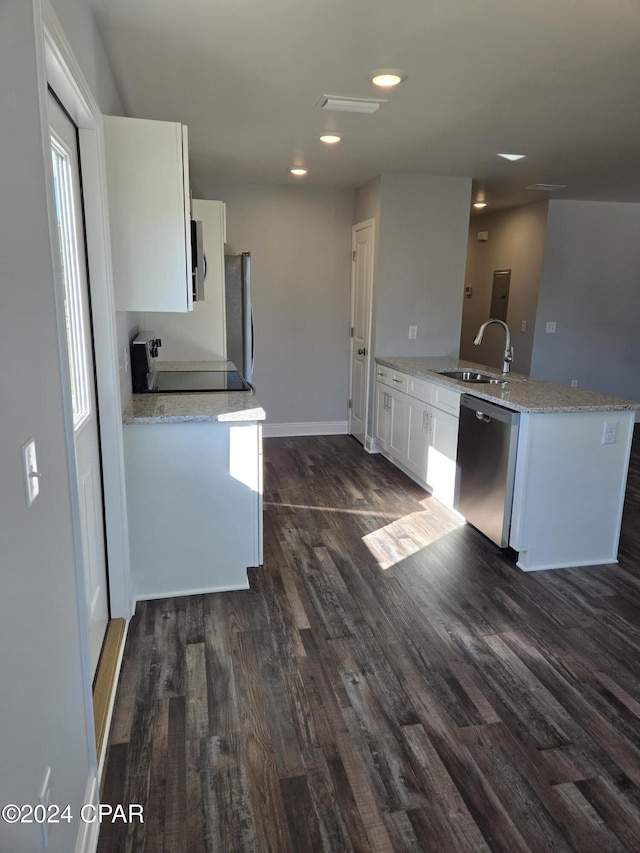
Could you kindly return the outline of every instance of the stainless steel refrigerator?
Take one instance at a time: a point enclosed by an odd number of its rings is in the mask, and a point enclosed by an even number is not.
[[[233,362],[238,370],[250,384],[252,380],[254,355],[253,318],[251,300],[250,252],[225,256],[225,303],[227,358]]]

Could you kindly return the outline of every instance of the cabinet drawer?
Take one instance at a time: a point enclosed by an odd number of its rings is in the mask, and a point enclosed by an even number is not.
[[[391,379],[393,372],[389,367],[384,366],[376,364],[376,381],[383,383],[383,384],[392,386]]]
[[[434,383],[432,386],[432,397],[430,401],[434,406],[457,417],[459,416],[460,402],[460,392],[450,389],[444,387]]]
[[[407,393],[413,397],[423,402],[428,403],[432,401],[434,393],[435,386],[427,380],[412,376],[407,376],[408,382]]]
[[[407,380],[408,378],[406,374],[393,370],[391,373],[391,378],[390,385],[397,390],[401,391],[406,392],[407,388]]]

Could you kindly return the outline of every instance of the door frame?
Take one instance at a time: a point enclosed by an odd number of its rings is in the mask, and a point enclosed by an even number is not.
[[[366,343],[367,353],[365,357],[366,367],[364,381],[365,394],[364,429],[364,448],[370,452],[372,444],[372,437],[369,432],[369,420],[371,393],[370,385],[371,367],[372,316],[373,312],[373,294],[375,279],[375,219],[371,218],[352,225],[352,242],[351,289],[350,322],[349,371],[349,400],[352,401],[353,387],[353,355],[354,337],[351,331],[354,327],[355,297],[356,276],[355,271],[355,250],[356,232],[366,227],[371,227],[371,252],[372,256],[371,273],[371,283],[367,308],[368,334]],[[352,423],[352,406],[348,410],[348,434],[351,435]]]
[[[117,337],[109,233],[102,115],[69,45],[49,0],[33,0],[37,48],[38,82],[45,180],[50,234],[58,334],[58,353],[63,381],[62,393],[65,407],[65,435],[70,486],[82,666],[85,684],[85,712],[90,755],[96,757],[95,770],[98,775],[100,757],[95,755],[92,691],[92,677],[90,672],[79,502],[77,487],[72,409],[64,313],[64,285],[61,277],[56,225],[47,100],[50,85],[78,127],[85,213],[87,261],[89,271],[95,358],[97,401],[100,424],[100,447],[103,463],[103,484],[110,618],[124,617],[128,622],[134,610],[131,587],[125,485]]]

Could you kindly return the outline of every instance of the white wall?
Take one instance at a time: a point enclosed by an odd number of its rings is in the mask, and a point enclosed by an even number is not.
[[[505,338],[503,330],[497,326],[488,327],[480,346],[475,347],[472,342],[481,324],[489,319],[494,271],[510,269],[511,273],[507,321],[511,332],[514,351],[513,371],[529,374],[530,370],[538,294],[542,264],[548,203],[547,200],[491,214],[483,214],[472,218],[469,231],[465,285],[472,286],[472,297],[463,299],[463,313],[460,346],[460,358],[502,369]],[[479,231],[488,231],[488,242],[479,242],[476,236]],[[526,332],[521,331],[522,320],[526,321]]]
[[[459,346],[463,287],[470,203],[471,179],[408,174],[383,174],[381,178],[381,193],[375,323],[375,354],[379,356],[406,356],[457,355]],[[408,325],[417,325],[417,339],[408,340]]]
[[[531,369],[532,375],[568,384],[576,378],[580,387],[640,401],[640,334],[638,328],[640,313],[640,204],[566,201],[550,201],[549,206]],[[545,328],[547,321],[556,321],[556,334],[546,334]]]
[[[194,197],[225,200],[227,207],[227,251],[235,253],[250,251],[252,258],[252,292],[255,328],[255,366],[253,380],[257,397],[267,413],[267,424],[290,424],[347,421],[351,251],[351,227],[353,211],[353,192],[349,190],[320,190],[299,185],[287,186],[206,180],[193,173],[191,178]]]
[[[76,815],[83,802],[91,767],[91,749],[87,740],[71,508],[71,486],[68,466],[49,227],[36,64],[36,47],[32,4],[23,0],[4,0],[0,5],[0,110],[0,258],[0,295],[0,354],[2,361],[0,428],[0,564],[2,587],[0,602],[0,803],[36,803],[47,765],[52,768],[52,796],[55,803],[70,803]],[[98,47],[92,20],[82,0],[60,0],[61,18],[72,27],[72,48],[78,48],[104,110],[119,107],[104,58]],[[30,437],[35,438],[42,477],[40,495],[30,509],[26,509],[20,447]],[[18,853],[42,850],[40,827],[0,823],[0,850]],[[67,853],[74,849],[79,822],[62,823],[50,830],[49,853]]]

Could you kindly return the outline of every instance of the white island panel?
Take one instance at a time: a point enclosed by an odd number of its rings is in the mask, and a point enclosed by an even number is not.
[[[124,427],[127,493],[132,572],[136,599],[146,599],[248,588],[247,568],[262,564],[262,516],[261,426],[258,422],[133,423]]]
[[[583,411],[575,413],[522,414],[520,423],[514,491],[510,546],[519,552],[517,565],[524,571],[603,564],[617,562],[618,543],[635,412],[631,411],[594,412]],[[602,444],[605,423],[616,424],[616,443]]]

